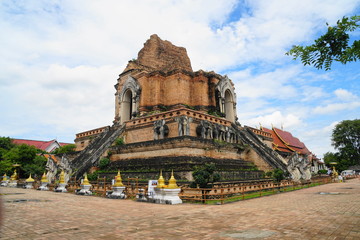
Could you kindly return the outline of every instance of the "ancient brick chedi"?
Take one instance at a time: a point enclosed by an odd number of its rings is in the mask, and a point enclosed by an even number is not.
[[[207,163],[215,163],[218,171],[224,179],[249,179],[260,178],[264,172],[276,168],[287,169],[287,162],[271,148],[272,137],[270,133],[240,125],[236,116],[236,98],[234,85],[228,77],[212,72],[206,72],[201,70],[194,72],[185,48],[175,46],[168,41],[161,40],[157,35],[153,35],[145,43],[143,48],[139,51],[137,59],[129,61],[125,69],[119,76],[115,85],[115,114],[113,126],[100,128],[77,134],[76,143],[79,154],[68,165],[68,171],[76,171],[75,175],[79,176],[97,164],[100,156],[109,156],[112,167],[122,169],[125,178],[127,173],[134,171],[143,178],[155,178],[161,168],[166,176],[173,168],[176,179],[192,179],[191,173],[195,167]],[[125,144],[113,144],[117,138],[122,138]],[[152,171],[154,176],[149,175]],[[144,172],[142,176],[140,170]]]
[[[236,98],[232,82],[226,77],[221,76],[212,72],[208,73],[201,71],[193,72],[190,61],[187,55],[185,48],[173,46],[170,42],[161,40],[157,35],[152,35],[138,55],[138,59],[130,61],[124,71],[119,76],[118,82],[115,86],[116,90],[115,113],[115,122],[121,124],[135,117],[140,117],[148,115],[157,111],[176,109],[182,106],[189,106],[194,109],[206,112],[210,112],[225,116],[228,121],[235,122],[236,117],[235,102]]]

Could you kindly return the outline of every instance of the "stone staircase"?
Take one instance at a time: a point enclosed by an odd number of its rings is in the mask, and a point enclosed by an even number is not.
[[[101,156],[122,133],[125,129],[125,125],[120,126],[113,126],[94,139],[92,143],[83,150],[78,157],[71,161],[71,168],[74,172],[73,177],[80,178],[86,171],[90,169],[93,164],[98,161]]]
[[[287,165],[284,159],[277,153],[260,140],[252,130],[246,127],[242,130],[237,125],[233,124],[232,126],[240,137],[242,142],[252,147],[257,154],[263,158],[270,166],[274,168],[278,168],[284,171],[285,172],[287,172]]]

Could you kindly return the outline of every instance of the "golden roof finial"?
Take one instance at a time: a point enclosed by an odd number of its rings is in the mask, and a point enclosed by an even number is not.
[[[29,178],[24,181],[28,182],[34,182],[35,181],[31,176],[31,172]]]
[[[65,173],[63,169],[60,174],[59,182],[60,184],[64,184],[65,182]]]
[[[158,180],[158,183],[157,188],[164,188],[165,186],[165,181],[162,175],[162,170],[160,170],[160,176]]]
[[[48,182],[48,181],[45,171],[43,175],[42,174],[41,182]]]
[[[262,130],[263,130],[263,128],[260,122],[259,123],[259,129]]]
[[[176,183],[176,179],[175,179],[173,174],[173,170],[172,169],[171,178],[169,180],[168,188],[170,189],[174,189],[179,188],[177,184]]]
[[[122,182],[122,179],[120,174],[120,170],[118,170],[118,173],[116,177],[115,176],[116,180],[116,181],[114,185],[112,186],[117,187],[123,187],[124,186]]]
[[[87,173],[84,174],[84,179],[82,185],[91,185],[87,177]]]

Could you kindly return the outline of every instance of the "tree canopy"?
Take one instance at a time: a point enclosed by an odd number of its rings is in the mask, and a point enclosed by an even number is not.
[[[33,176],[40,176],[45,170],[45,166],[47,161],[45,157],[39,155],[43,151],[32,146],[27,145],[23,144],[19,145],[12,144],[10,137],[0,137],[0,173],[2,176],[5,172],[8,176],[12,174],[14,170],[14,164],[20,164],[20,176],[25,177],[29,176],[30,172]]]
[[[74,152],[76,147],[76,145],[74,144],[69,144],[62,146],[59,148],[56,149],[51,153],[56,154],[61,154],[65,153]]]
[[[338,20],[336,26],[329,26],[327,23],[328,29],[326,33],[315,40],[315,43],[309,46],[293,46],[286,54],[294,57],[294,61],[299,57],[304,65],[312,65],[318,69],[326,68],[325,70],[331,69],[332,62],[335,61],[345,64],[349,62],[357,61],[360,57],[360,40],[353,41],[352,45],[349,45],[350,38],[349,33],[354,31],[360,27],[360,16],[356,15],[351,17],[344,17],[340,20]]]
[[[332,144],[338,152],[334,153],[329,152],[324,155],[325,164],[329,165],[330,162],[337,162],[337,168],[340,170],[346,170],[350,166],[360,164],[360,119],[356,119],[354,120],[345,120],[336,125],[333,130],[332,137]]]
[[[211,184],[215,182],[220,180],[220,175],[217,173],[215,173],[216,168],[215,164],[206,164],[203,166],[197,167],[193,172],[192,174],[194,179],[194,184],[192,184],[192,187],[196,187],[196,185],[199,185],[200,188],[205,188],[209,187],[209,184]]]

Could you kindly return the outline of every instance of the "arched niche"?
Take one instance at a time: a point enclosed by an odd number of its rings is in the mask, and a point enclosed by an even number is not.
[[[220,108],[220,112],[224,113],[226,119],[232,122],[235,122],[236,118],[236,97],[235,90],[231,81],[226,75],[225,77],[221,78],[215,89],[216,106]]]
[[[121,124],[131,119],[136,114],[138,110],[139,100],[140,100],[141,88],[136,79],[130,76],[129,76],[125,82],[119,94],[118,95],[120,111],[119,112],[120,122]]]
[[[226,90],[225,93],[225,98],[224,96],[225,101],[224,102],[224,106],[225,118],[230,121],[233,122],[235,121],[234,106],[234,102],[232,94],[230,90]]]
[[[130,89],[127,89],[124,94],[121,103],[121,113],[120,118],[122,122],[124,122],[130,120],[132,115],[133,109],[132,110],[133,105],[132,101],[133,97],[132,92]]]

